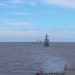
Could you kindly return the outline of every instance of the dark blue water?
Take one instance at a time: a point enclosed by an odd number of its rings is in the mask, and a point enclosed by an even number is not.
[[[41,70],[44,72],[52,72],[52,70],[55,72],[63,71],[64,65],[66,64],[70,67],[74,67],[75,65],[75,43],[50,43],[50,47],[44,47],[43,44],[38,43],[40,44],[26,43],[0,43],[0,75],[36,75],[34,74],[38,71],[42,71]]]

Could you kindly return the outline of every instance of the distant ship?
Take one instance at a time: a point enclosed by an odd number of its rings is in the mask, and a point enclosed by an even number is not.
[[[44,40],[44,46],[49,46],[49,41],[47,33],[46,36]]]
[[[43,41],[38,41],[38,40],[34,42],[30,42],[32,43],[35,44],[41,44],[42,42]]]

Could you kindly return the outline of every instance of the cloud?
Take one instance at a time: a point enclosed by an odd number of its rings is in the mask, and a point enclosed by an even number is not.
[[[70,31],[64,30],[65,31],[61,30],[56,30],[58,31],[54,31],[49,33],[50,35],[50,37],[51,41],[55,41],[60,42],[58,41],[62,42],[60,41],[65,42],[75,42],[74,39],[75,41],[75,31],[71,31],[69,30]]]
[[[24,30],[12,29],[0,28],[0,41],[3,40],[7,41],[6,40],[10,41],[8,40],[13,41],[17,41],[15,40],[20,41],[22,40],[25,41],[28,39],[31,39],[28,41],[32,41],[33,40],[34,41],[38,39],[43,41],[45,37],[43,36],[45,36],[45,32],[40,30],[33,29],[32,31],[32,29],[28,30]],[[61,41],[65,41],[66,43],[66,41],[70,42],[71,41],[75,42],[74,39],[75,41],[75,31],[64,31],[60,30],[62,31],[52,31],[48,32],[48,34],[50,41],[57,41],[57,42]]]
[[[30,22],[20,21],[13,21],[13,19],[6,19],[4,20],[0,20],[0,24],[1,23],[5,26],[7,26],[11,28],[15,28],[24,29],[33,29],[33,25],[32,24],[34,23]]]
[[[7,0],[5,1],[6,0],[0,2],[0,6],[10,6],[23,5],[29,5],[34,6],[37,2],[37,0]]]
[[[14,26],[30,26],[30,23],[28,22],[5,22],[6,24]]]
[[[29,1],[27,0],[9,0],[11,1],[7,3],[16,4],[21,4],[32,5],[32,6],[35,5],[37,0],[36,1],[34,0]]]
[[[17,42],[22,41],[27,41],[29,38],[32,42],[32,38],[34,41],[34,37],[35,39],[38,38],[40,36],[41,32],[36,30],[20,30],[16,29],[14,30],[12,29],[0,28],[0,41],[19,41]]]
[[[29,15],[25,12],[11,12],[8,14],[20,15]]]
[[[55,5],[64,7],[71,8],[75,8],[75,0],[11,0],[10,4],[11,3],[16,4],[23,4],[34,5],[40,3],[42,3],[48,5]]]
[[[0,2],[0,7],[5,7],[6,5],[7,4],[1,3]]]
[[[45,4],[46,4],[50,5],[48,4],[52,5],[56,5],[66,7],[71,8],[75,8],[75,0],[38,0],[41,2]]]
[[[3,35],[6,36],[7,34],[7,38],[9,36],[14,36],[12,37],[18,36],[16,37],[28,36],[29,36],[33,35],[37,32],[33,30],[27,30],[23,31],[25,30],[21,31],[23,30],[13,29],[1,28],[0,29],[0,33],[1,33],[3,34],[0,34],[1,35],[5,34]],[[34,34],[31,34],[32,33]]]
[[[24,2],[21,0],[10,0],[10,2],[8,3],[19,4]]]
[[[29,1],[31,2],[27,1],[24,3],[32,6],[36,5],[37,1]]]
[[[29,5],[33,6],[39,3],[42,3],[48,5],[55,5],[69,8],[75,8],[75,0],[10,0],[6,2],[3,3],[5,4],[1,3],[0,2],[0,6],[5,6],[7,4],[8,5],[10,5],[13,4],[11,5],[16,4],[19,5],[17,4]]]

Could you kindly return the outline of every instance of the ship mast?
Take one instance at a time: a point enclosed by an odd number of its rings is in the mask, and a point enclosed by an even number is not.
[[[47,32],[46,34],[46,40],[48,37]]]

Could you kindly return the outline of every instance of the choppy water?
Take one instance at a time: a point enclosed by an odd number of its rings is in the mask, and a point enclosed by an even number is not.
[[[63,71],[64,65],[67,64],[71,67],[74,67],[75,65],[75,43],[50,43],[50,47],[44,47],[43,44],[38,43],[40,44],[24,43],[0,43],[0,75],[35,75],[36,72],[41,70],[45,72],[52,72],[53,69],[54,72]]]

